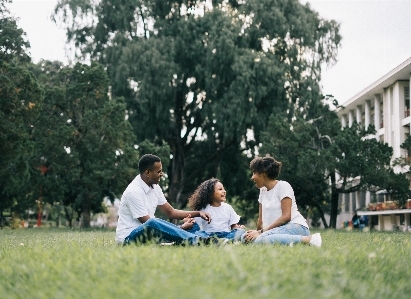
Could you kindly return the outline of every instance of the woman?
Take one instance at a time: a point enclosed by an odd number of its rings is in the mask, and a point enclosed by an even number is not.
[[[259,202],[259,215],[257,223],[257,230],[248,230],[242,237],[243,243],[272,244],[276,243],[292,245],[294,243],[304,243],[319,247],[321,247],[322,242],[320,233],[311,235],[306,220],[299,212],[296,203],[293,190],[290,184],[285,181],[277,180],[281,169],[281,163],[269,156],[263,158],[257,157],[251,161],[250,166],[253,173],[251,179],[255,182],[255,186],[260,189]]]

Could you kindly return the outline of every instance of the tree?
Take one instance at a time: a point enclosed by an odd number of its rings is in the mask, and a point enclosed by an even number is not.
[[[322,19],[307,5],[301,5],[298,0],[244,1],[140,1],[104,0],[96,3],[88,1],[60,0],[55,11],[55,17],[66,24],[68,41],[75,44],[80,58],[89,56],[103,64],[109,74],[113,95],[124,96],[127,102],[128,115],[139,141],[147,139],[156,144],[166,142],[170,145],[172,156],[169,171],[170,184],[167,196],[179,206],[184,204],[183,195],[189,181],[190,157],[195,156],[195,144],[201,141],[204,147],[213,150],[202,157],[203,165],[219,165],[224,153],[230,151],[231,155],[241,155],[242,151],[252,151],[260,141],[260,131],[265,129],[269,117],[272,113],[283,114],[289,119],[301,114],[318,98],[321,64],[334,62],[340,40],[339,25],[335,22]],[[205,173],[196,170],[198,176],[204,178]]]
[[[22,62],[29,62],[30,58],[27,52],[29,51],[30,45],[26,38],[26,33],[22,29],[18,27],[15,19],[9,15],[9,11],[6,6],[6,4],[11,3],[11,0],[0,0],[0,61],[7,62],[11,62],[12,60]]]
[[[41,115],[37,123],[34,136],[36,143],[36,152],[34,157],[31,161],[32,165],[44,165],[48,169],[44,176],[38,177],[34,185],[41,186],[45,199],[51,202],[62,202],[66,210],[66,214],[71,222],[70,212],[74,210],[80,212],[82,216],[82,227],[90,227],[90,212],[100,212],[102,208],[102,200],[105,195],[114,198],[116,193],[122,192],[126,186],[136,174],[138,157],[137,152],[133,147],[135,139],[130,123],[126,121],[125,116],[126,107],[123,98],[110,98],[108,91],[108,79],[106,73],[100,65],[93,63],[89,66],[77,63],[74,67],[62,67],[60,63],[54,62],[41,61],[34,70],[45,89],[45,97]]]
[[[30,44],[25,40],[25,34],[16,24],[16,20],[9,15],[6,5],[9,1],[0,0],[0,157],[0,222],[3,227],[3,210],[10,208],[20,195],[19,191],[23,185],[27,184],[30,175],[28,161],[33,149],[33,144],[31,138],[34,122],[38,114],[42,99],[42,91],[34,76],[27,69],[27,63],[30,59],[27,53]],[[22,197],[19,197],[20,205],[24,201]]]
[[[371,137],[376,132],[372,126],[366,130],[356,123],[341,130],[336,112],[330,111],[328,105],[316,108],[318,117],[305,121],[298,119],[293,122],[287,122],[272,116],[267,131],[263,133],[263,145],[259,152],[263,154],[271,154],[284,164],[281,177],[290,182],[295,191],[298,204],[314,207],[318,210],[325,227],[328,227],[324,215],[324,210],[330,212],[330,227],[336,228],[336,221],[339,210],[338,201],[340,193],[349,193],[360,190],[368,190],[375,191],[385,189],[397,199],[403,201],[408,195],[408,181],[404,175],[395,173],[390,163],[393,149]]]
[[[310,122],[303,119],[296,119],[293,123],[273,116],[272,114],[266,131],[262,133],[263,138],[262,142],[262,146],[259,151],[261,155],[270,154],[283,164],[279,178],[288,181],[293,187],[297,202],[304,213],[306,207],[310,207],[317,211],[325,227],[329,227],[325,218],[325,212],[329,210],[330,197],[329,190],[329,185],[326,178],[327,172],[327,167],[326,158],[328,157],[325,148],[329,147],[329,144],[323,144],[324,140],[319,135],[315,127]],[[335,113],[324,113],[327,111],[322,111],[324,116],[321,120],[321,128],[335,132],[339,130],[339,122],[335,122],[337,118]]]
[[[29,176],[28,162],[33,150],[33,144],[31,140],[31,136],[34,122],[37,116],[42,99],[42,91],[35,79],[24,67],[15,64],[2,61],[0,63],[0,153],[1,157],[0,164],[0,193],[2,197],[0,203],[1,217],[4,209],[10,207],[13,200],[21,186],[28,182]]]

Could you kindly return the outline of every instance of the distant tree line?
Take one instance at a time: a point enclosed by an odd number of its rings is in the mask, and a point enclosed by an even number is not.
[[[331,111],[329,98],[322,95],[319,83],[322,64],[334,64],[340,43],[339,24],[332,20],[323,19],[307,5],[302,5],[298,0],[200,1],[140,1],[104,0],[97,2],[82,0],[59,0],[53,18],[66,28],[68,43],[75,46],[78,62],[67,67],[59,62],[42,61],[33,65],[29,56],[29,43],[6,9],[7,0],[0,0],[0,97],[1,101],[0,116],[0,212],[11,211],[17,215],[36,208],[36,201],[62,204],[69,224],[81,216],[83,227],[89,227],[91,214],[102,211],[102,198],[117,198],[137,173],[138,158],[144,153],[153,153],[161,156],[167,175],[161,184],[169,201],[177,207],[184,208],[190,194],[200,182],[211,177],[218,177],[226,187],[229,199],[246,221],[254,217],[258,210],[258,192],[250,180],[249,160],[257,154],[270,154],[283,163],[281,178],[290,182],[296,193],[297,202],[304,213],[315,210],[323,220],[325,226],[335,227],[338,211],[338,194],[363,188],[386,189],[403,201],[408,195],[408,183],[404,175],[394,174],[390,165],[392,150],[387,145],[363,137],[373,133],[371,127],[367,132],[358,125],[341,130],[336,113]],[[361,176],[360,184],[351,187],[347,178]],[[324,213],[331,213],[330,223],[326,223]],[[91,60],[91,64],[83,64],[87,57]]]

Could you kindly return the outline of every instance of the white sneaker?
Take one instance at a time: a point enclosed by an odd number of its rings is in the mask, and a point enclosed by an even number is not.
[[[322,243],[322,239],[320,233],[316,233],[311,236],[310,245],[312,246],[321,247]]]
[[[232,244],[233,242],[233,240],[232,239],[228,239],[226,237],[222,243],[222,245]]]

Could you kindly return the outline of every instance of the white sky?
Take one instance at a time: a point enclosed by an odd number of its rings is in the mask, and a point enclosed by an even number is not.
[[[322,75],[323,94],[333,94],[339,102],[343,103],[406,60],[411,56],[411,0],[359,0],[355,1],[345,0],[299,0],[304,3],[309,2],[312,8],[318,12],[321,17],[328,19],[334,19],[341,23],[342,46],[337,57],[338,61],[336,65],[324,69]],[[31,47],[31,56],[34,62],[38,62],[41,58],[66,62],[65,53],[65,34],[49,19],[57,0],[14,0],[13,4],[9,6],[12,14],[20,19],[18,24],[27,34]]]

